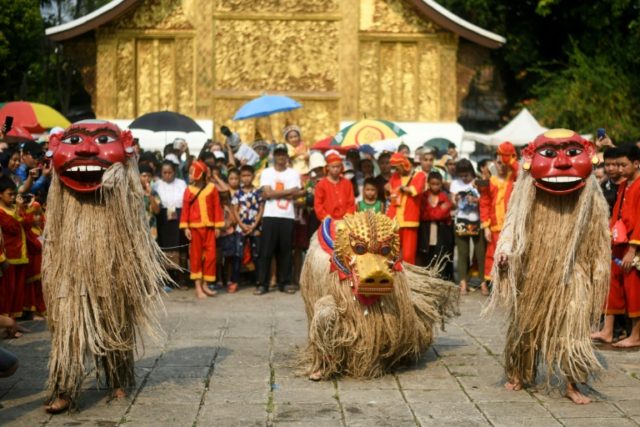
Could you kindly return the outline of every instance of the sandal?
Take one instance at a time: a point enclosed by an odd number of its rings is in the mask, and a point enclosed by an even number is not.
[[[269,290],[262,288],[264,287],[257,287],[253,294],[259,296],[266,294],[268,291]]]
[[[238,288],[238,284],[233,282],[228,285],[227,290],[228,293],[236,293]]]

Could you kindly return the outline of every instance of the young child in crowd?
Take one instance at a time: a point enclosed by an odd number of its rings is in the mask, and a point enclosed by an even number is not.
[[[234,283],[231,278],[233,261],[236,257],[241,256],[240,239],[236,232],[237,222],[237,218],[233,210],[231,203],[232,198],[235,193],[240,187],[240,172],[237,168],[233,168],[228,171],[227,181],[228,191],[221,192],[220,195],[223,212],[224,226],[220,233],[217,243],[218,255],[219,255],[217,264],[218,278],[217,288],[225,288],[225,282],[228,286],[228,292],[235,292],[237,288],[237,281],[235,286],[230,286]]]
[[[248,270],[254,272],[252,282],[254,285],[258,277],[255,277],[255,267],[257,263],[259,238],[260,234],[260,224],[264,211],[264,204],[259,190],[255,188],[253,184],[254,176],[254,170],[252,166],[245,165],[240,168],[240,179],[241,187],[233,195],[231,203],[234,214],[238,221],[236,231],[240,244],[240,256],[234,256],[232,266],[231,282],[228,287],[228,292],[232,293],[236,292],[240,275],[240,270],[244,260],[248,261],[246,264]]]
[[[185,235],[190,242],[189,249],[189,256],[191,268],[190,278],[195,281],[196,297],[202,299],[208,296],[214,296],[215,292],[208,289],[207,282],[214,282],[216,277],[216,239],[219,234],[219,229],[224,226],[223,215],[218,192],[213,184],[208,183],[208,166],[200,161],[194,161],[189,171],[189,185],[186,189],[184,195],[180,221],[180,228],[185,230]]]
[[[474,184],[475,175],[473,166],[469,160],[461,159],[456,164],[456,178],[451,182],[450,193],[456,209],[454,229],[455,233],[455,245],[458,251],[457,269],[460,279],[460,291],[462,295],[468,293],[468,282],[470,278],[469,265],[472,244],[480,276],[484,278],[485,250],[485,238],[480,234],[479,193]]]
[[[24,202],[21,196],[16,197],[16,187],[14,181],[4,176],[0,181],[0,227],[4,244],[4,251],[0,256],[0,262],[8,264],[2,274],[0,285],[0,314],[14,318],[22,317],[25,299],[25,279],[28,260],[26,246],[26,236],[25,228],[30,228],[33,221],[33,216],[24,217],[20,216],[24,206]],[[16,337],[21,335],[17,332]]]
[[[363,199],[359,201],[357,207],[357,211],[360,212],[371,210],[377,213],[383,213],[383,205],[382,201],[378,197],[378,188],[376,182],[374,178],[366,178],[364,182],[363,189]]]
[[[453,206],[447,195],[443,190],[443,177],[438,171],[431,171],[428,176],[428,188],[423,194],[421,212],[418,253],[419,265],[425,266],[434,265],[442,265],[443,269],[441,275],[445,280],[453,280],[453,253],[454,245],[451,213]]]

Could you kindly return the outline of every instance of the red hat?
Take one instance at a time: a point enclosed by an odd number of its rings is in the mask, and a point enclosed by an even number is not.
[[[193,162],[190,168],[189,174],[192,179],[196,181],[201,179],[202,177],[207,175],[208,171],[208,166],[203,162],[199,160]]]
[[[343,160],[339,153],[335,150],[329,150],[325,155],[326,164],[328,165],[336,163],[340,163],[341,164]]]
[[[404,169],[408,171],[411,170],[411,164],[405,155],[401,153],[397,152],[392,155],[390,159],[390,164],[396,166],[401,165]]]
[[[501,156],[504,164],[510,165],[517,161],[517,152],[514,146],[511,142],[504,142],[500,144],[497,150],[497,154]]]

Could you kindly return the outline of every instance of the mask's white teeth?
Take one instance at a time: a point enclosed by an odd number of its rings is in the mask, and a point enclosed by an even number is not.
[[[86,170],[89,171],[100,171],[101,169],[101,167],[100,166],[92,165],[88,165],[87,167],[86,165]]]
[[[558,176],[554,177],[548,177],[542,178],[542,181],[552,183],[567,183],[576,182],[581,180],[581,178],[572,176]]]

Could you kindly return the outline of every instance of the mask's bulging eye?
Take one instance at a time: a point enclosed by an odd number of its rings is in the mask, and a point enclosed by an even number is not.
[[[73,135],[71,136],[70,136],[61,140],[62,143],[65,144],[78,144],[82,142],[82,137],[78,135]]]
[[[544,157],[551,158],[553,158],[557,156],[557,152],[554,150],[552,149],[546,148],[541,150],[537,152]]]
[[[391,247],[387,245],[383,246],[382,246],[380,250],[380,254],[384,256],[388,256],[391,252]]]
[[[582,149],[575,147],[573,148],[569,148],[567,151],[567,155],[571,157],[577,156],[578,155],[582,153],[583,151]]]
[[[365,245],[361,243],[357,243],[353,248],[354,252],[358,255],[362,255],[366,253],[367,249]]]
[[[106,144],[115,141],[115,138],[112,137],[108,135],[101,135],[96,138],[96,142],[100,144]]]

